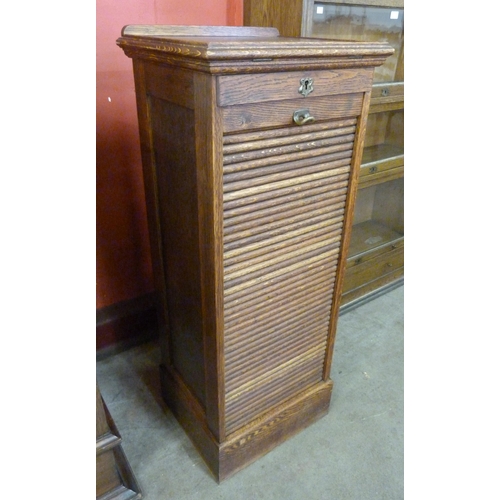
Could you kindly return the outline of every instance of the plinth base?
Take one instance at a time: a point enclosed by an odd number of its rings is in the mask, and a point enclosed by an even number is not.
[[[207,426],[201,406],[186,388],[182,381],[170,373],[163,366],[160,368],[163,398],[203,458],[219,483],[228,478],[317,420],[328,413],[333,385],[331,380],[322,382],[295,396],[228,436],[226,440],[219,443]]]

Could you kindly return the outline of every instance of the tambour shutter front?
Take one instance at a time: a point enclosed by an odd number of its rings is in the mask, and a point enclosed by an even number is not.
[[[340,249],[357,118],[350,118],[323,122],[305,127],[290,127],[224,136],[223,186],[224,214],[224,335],[226,430],[231,432],[261,413],[322,379],[332,306],[333,292]]]

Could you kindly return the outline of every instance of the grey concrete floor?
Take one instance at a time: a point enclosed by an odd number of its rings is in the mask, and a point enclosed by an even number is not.
[[[143,497],[148,500],[212,500],[267,499],[286,500],[403,500],[403,285],[340,316],[331,374],[335,384],[329,414],[221,484],[217,484],[188,438],[160,398],[158,373],[159,355],[157,343],[151,342],[97,362],[97,380],[103,397],[123,439],[122,447],[142,490]]]

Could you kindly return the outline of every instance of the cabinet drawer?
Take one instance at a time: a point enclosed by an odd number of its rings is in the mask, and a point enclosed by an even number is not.
[[[391,108],[396,109],[402,108],[404,104],[404,82],[384,82],[382,83],[378,83],[373,86],[371,97],[371,113],[375,108],[372,106],[378,106],[382,107],[386,105]]]
[[[381,183],[401,178],[404,176],[404,171],[403,160],[397,161],[386,162],[380,165],[375,165],[361,166],[360,171],[358,189],[364,188]],[[397,164],[401,162],[401,166]]]
[[[356,260],[349,262],[346,271],[343,288],[344,292],[352,290],[365,284],[370,281],[374,280],[392,272],[404,265],[404,248],[400,247],[385,253],[381,254],[371,259],[355,264]]]
[[[372,70],[364,68],[342,70],[276,73],[241,75],[230,75],[218,77],[217,97],[218,105],[222,107],[235,105],[302,98],[320,97],[330,95],[370,91]],[[308,91],[304,91],[305,80],[309,80]],[[301,97],[301,90],[306,94]],[[304,106],[307,106],[307,101],[304,101]]]
[[[299,127],[294,122],[293,116],[296,111],[303,110],[308,110],[309,114],[314,117],[315,121],[321,121],[333,119],[359,116],[362,107],[363,93],[355,93],[330,96],[318,97],[305,99],[301,98],[278,101],[271,103],[262,103],[230,106],[223,109],[223,129],[225,133],[272,127],[290,126]],[[308,129],[306,124],[303,129]]]
[[[96,496],[99,497],[107,493],[121,485],[121,480],[116,465],[114,450],[109,450],[96,457]]]

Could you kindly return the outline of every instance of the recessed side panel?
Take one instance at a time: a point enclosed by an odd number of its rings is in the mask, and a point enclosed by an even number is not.
[[[333,295],[345,213],[345,208],[357,119],[347,118],[304,126],[252,132],[224,137],[224,285],[226,428],[228,433],[234,432],[255,418],[322,381]]]
[[[193,110],[150,96],[151,122],[153,135],[158,191],[160,203],[160,222],[164,252],[165,279],[169,316],[169,328],[171,357],[172,365],[203,405],[205,402],[205,386],[203,352],[200,271],[198,221],[198,207],[196,193],[196,172],[194,136],[194,114]]]

